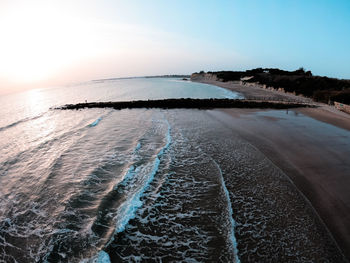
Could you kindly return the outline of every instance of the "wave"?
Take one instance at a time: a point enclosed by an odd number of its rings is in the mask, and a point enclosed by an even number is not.
[[[88,127],[94,127],[98,125],[103,118],[105,118],[111,114],[112,114],[113,110],[111,110],[109,111],[98,118],[93,122],[88,125]]]
[[[114,232],[109,240],[105,245],[104,248],[107,248],[114,240],[114,235],[123,232],[131,219],[135,218],[137,210],[144,204],[141,199],[147,189],[153,180],[159,168],[162,157],[164,153],[169,147],[171,143],[171,127],[168,121],[166,119],[166,123],[168,127],[166,135],[166,143],[160,150],[157,154],[152,164],[152,168],[146,180],[143,185],[139,190],[132,194],[132,196],[121,205],[117,211],[117,214],[114,220],[116,222]],[[125,175],[122,182],[118,183],[114,188],[112,192],[119,192],[120,188],[125,187],[128,183],[139,171],[138,167],[131,165]],[[110,259],[107,253],[102,249],[96,256],[91,259],[93,262],[104,263],[110,262]],[[141,147],[141,143],[139,142],[134,149],[134,153],[139,151]],[[96,220],[94,224],[96,225]]]
[[[97,263],[107,263],[111,262],[110,259],[109,254],[104,251],[103,250],[98,253]]]
[[[0,177],[6,175],[11,167],[15,164],[20,161],[27,160],[33,157],[37,153],[41,150],[47,148],[47,149],[51,148],[56,143],[61,141],[65,141],[73,135],[78,134],[83,131],[87,128],[85,120],[83,120],[75,126],[70,129],[71,130],[64,131],[60,134],[55,134],[55,136],[41,142],[37,145],[31,147],[25,150],[21,151],[17,153],[13,156],[9,157],[3,161],[0,165]],[[22,121],[23,122],[32,120],[37,119],[45,115],[47,112],[39,115]],[[113,110],[111,110],[99,118],[94,122],[99,121],[103,118],[105,118],[111,114]],[[53,163],[57,162],[53,159]],[[69,149],[63,152],[66,153]],[[77,141],[73,145],[79,142]],[[83,137],[81,135],[80,139]],[[16,125],[20,123],[14,124]],[[5,127],[9,127],[9,125]],[[10,126],[13,127],[14,125]],[[1,132],[1,127],[0,130]]]
[[[123,187],[128,189],[134,183],[129,181],[138,170],[136,163],[139,159],[138,152],[141,148],[140,138],[134,145],[134,149],[129,149],[128,152],[132,156],[125,156],[124,160],[131,159],[128,163],[113,162],[108,158],[90,172],[85,179],[79,182],[81,190],[77,193],[69,198],[59,223],[55,227],[58,229],[71,229],[73,234],[59,233],[55,234],[48,243],[54,246],[47,252],[46,256],[49,261],[61,258],[63,253],[62,247],[69,247],[75,251],[81,251],[83,247],[99,247],[106,243],[114,230],[113,223],[113,218],[118,206],[124,202],[126,197],[125,194],[129,191],[123,191]],[[120,183],[110,191],[106,193],[106,189],[110,188],[111,183],[114,179],[116,174],[121,174],[121,171],[129,167],[123,176]],[[97,261],[100,262],[109,262],[107,261]],[[69,255],[73,257],[77,255]],[[96,262],[96,257],[93,262]]]
[[[138,152],[141,147],[141,143],[139,141],[137,145],[138,146],[136,146],[134,151],[135,153]]]
[[[159,168],[160,160],[165,151],[169,146],[171,142],[170,129],[171,131],[170,125],[168,121],[166,121],[168,128],[166,139],[167,140],[166,144],[158,153],[153,163],[153,168],[147,180],[142,188],[132,196],[132,198],[121,207],[119,211],[118,215],[116,219],[117,223],[116,224],[115,233],[119,233],[124,231],[129,221],[135,217],[135,214],[138,208],[140,208],[142,205],[141,197],[152,181]]]
[[[39,144],[32,147],[23,151],[16,153],[16,155],[12,156],[5,160],[4,160],[2,164],[0,164],[0,171],[4,171],[3,172],[0,176],[5,175],[8,171],[12,165],[16,164],[17,162],[27,160],[31,158],[37,153],[41,150],[46,148],[47,149],[52,148],[53,144],[57,142],[64,141],[72,135],[77,134],[85,129],[87,127],[80,126],[70,130],[66,131],[61,134],[56,135],[56,137],[53,137],[40,143]]]
[[[21,119],[5,126],[1,127],[0,128],[0,132],[16,126],[22,123],[28,122],[29,121],[38,119],[43,116],[47,113],[49,112],[47,111],[45,112],[44,112],[33,117],[29,117]]]
[[[98,119],[93,122],[94,123],[89,124],[89,127],[93,127],[97,125],[98,125],[98,124],[102,119],[102,117],[99,117]]]
[[[213,163],[215,168],[218,170],[219,187],[222,189],[223,197],[223,202],[226,212],[227,213],[223,213],[223,217],[225,221],[221,225],[221,227],[224,227],[220,233],[227,233],[227,243],[229,250],[230,255],[231,253],[231,261],[233,258],[235,263],[239,263],[240,261],[238,254],[237,241],[235,236],[235,232],[236,222],[234,221],[233,214],[232,204],[228,188],[227,188],[221,167],[206,151],[202,149],[201,145],[197,144],[194,147],[201,153],[208,158],[208,161]],[[186,144],[192,144],[184,135],[182,131],[179,131],[182,137]]]
[[[221,185],[225,195],[227,203],[228,215],[228,217],[230,225],[229,234],[229,238],[233,249],[235,261],[237,263],[241,262],[240,261],[238,255],[237,242],[235,237],[235,233],[234,229],[236,224],[233,218],[232,202],[231,201],[228,190],[225,183],[222,171],[219,165],[215,160],[210,157],[217,168],[219,172]]]

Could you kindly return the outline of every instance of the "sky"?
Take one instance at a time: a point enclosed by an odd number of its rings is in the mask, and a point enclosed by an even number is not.
[[[172,74],[188,74],[202,70],[206,71],[225,70],[244,70],[259,67],[275,67],[293,71],[301,66],[317,75],[350,79],[350,0],[344,0],[219,0],[215,1],[203,0],[179,0],[175,1],[157,0],[0,0],[0,94],[25,89],[51,86],[103,78]]]

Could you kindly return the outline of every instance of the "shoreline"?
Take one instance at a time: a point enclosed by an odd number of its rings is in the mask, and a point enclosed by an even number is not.
[[[346,130],[350,131],[350,114],[345,113],[338,110],[334,107],[321,103],[315,102],[308,98],[278,91],[265,89],[252,85],[242,85],[238,82],[223,82],[215,80],[195,80],[194,82],[204,83],[216,86],[235,92],[237,92],[245,96],[245,98],[250,99],[254,98],[261,99],[268,98],[278,100],[284,100],[288,99],[292,101],[296,101],[300,103],[311,103],[318,106],[316,108],[298,109],[299,112],[317,120],[333,125]]]
[[[346,258],[350,260],[350,195],[346,186],[350,185],[350,144],[338,144],[342,139],[338,134],[339,140],[329,141],[327,139],[321,140],[323,129],[325,134],[332,136],[330,129],[349,136],[350,126],[350,115],[339,111],[328,105],[317,103],[317,108],[294,109],[290,110],[290,114],[298,115],[302,118],[309,118],[317,121],[313,122],[306,119],[299,128],[297,121],[294,125],[281,124],[283,118],[268,115],[269,111],[261,109],[218,109],[217,111],[229,116],[229,118],[223,118],[223,122],[232,127],[234,131],[258,149],[290,178],[297,188],[305,197],[309,201]],[[218,86],[233,91],[238,92],[249,98],[253,96],[264,97],[274,97],[278,99],[282,97],[298,97],[291,94],[286,94],[276,91],[266,90],[258,87],[244,86],[237,83],[208,80],[200,82]],[[317,129],[311,125],[319,125],[320,134],[316,134]],[[299,99],[303,101],[308,98],[300,97]]]
[[[285,123],[286,121],[277,117],[267,116],[276,110],[266,111],[256,111],[240,109],[219,109],[214,116],[218,118],[242,138],[247,141],[261,152],[275,165],[284,172],[315,210],[315,214],[319,217],[346,258],[349,260],[350,256],[350,230],[347,223],[350,222],[350,207],[347,205],[350,201],[350,195],[346,186],[350,184],[350,178],[345,177],[350,173],[350,147],[336,145],[333,141],[324,143],[320,143],[321,139],[312,134],[312,130],[316,130],[314,127],[302,133],[303,126],[296,127],[295,123]],[[336,150],[345,154],[340,161],[338,158],[341,155],[328,157],[334,155]],[[329,125],[316,121],[316,125],[326,126]],[[349,132],[341,129],[339,131],[347,133],[350,139]],[[309,118],[300,114],[298,118]],[[288,114],[294,114],[292,110]]]
[[[278,100],[288,100],[301,102],[306,103],[315,103],[309,98],[294,95],[290,93],[283,93],[278,91],[267,89],[261,88],[254,84],[243,85],[236,81],[232,81],[224,82],[216,80],[208,79],[197,79],[191,81],[196,82],[217,86],[231,91],[240,93],[247,99],[264,99],[268,98]]]

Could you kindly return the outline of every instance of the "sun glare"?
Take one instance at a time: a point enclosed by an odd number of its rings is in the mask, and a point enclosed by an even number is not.
[[[49,1],[34,5],[32,3],[9,8],[5,15],[0,18],[0,30],[1,34],[0,53],[1,60],[0,65],[1,74],[10,81],[18,83],[25,83],[38,81],[48,79],[63,68],[68,66],[89,54],[93,45],[93,40],[89,37],[94,34],[89,34],[89,28],[79,19],[71,16],[61,8],[47,4]]]

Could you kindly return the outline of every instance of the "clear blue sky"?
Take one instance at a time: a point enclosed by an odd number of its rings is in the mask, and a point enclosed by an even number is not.
[[[166,1],[156,0],[141,1],[131,0],[47,0],[2,0],[0,4],[0,31],[2,38],[0,45],[0,91],[18,86],[34,85],[101,78],[144,75],[189,73],[201,70],[239,70],[260,67],[276,67],[289,70],[303,67],[315,74],[350,79],[350,0],[282,0],[233,0],[229,1],[189,0]]]
[[[121,15],[118,19],[124,22],[132,21],[188,37],[192,37],[204,43],[210,43],[213,47],[212,53],[217,52],[216,48],[229,52],[234,52],[246,59],[242,65],[227,61],[223,61],[223,68],[228,65],[232,69],[261,66],[291,69],[302,66],[312,70],[317,74],[350,78],[350,0],[269,0],[213,1],[190,1],[142,1],[135,1],[122,6],[125,16]],[[215,69],[220,68],[220,63],[216,63]],[[112,19],[114,13],[112,9],[110,15]],[[211,70],[209,65],[205,70]]]

